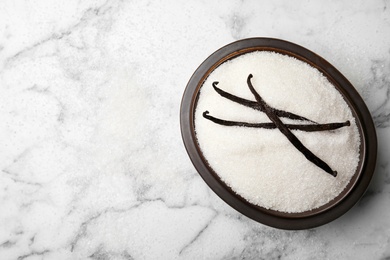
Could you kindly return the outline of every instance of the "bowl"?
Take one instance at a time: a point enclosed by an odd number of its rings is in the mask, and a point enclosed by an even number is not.
[[[297,230],[317,227],[333,221],[348,211],[364,194],[369,184],[375,169],[377,149],[377,141],[375,129],[372,118],[363,100],[349,81],[334,67],[327,61],[311,51],[293,43],[278,39],[268,38],[248,38],[226,45],[209,56],[197,69],[189,80],[183,95],[180,112],[180,122],[182,137],[187,152],[194,166],[200,175],[212,190],[229,205],[244,215],[260,223],[276,228],[290,230]],[[319,70],[339,92],[350,109],[355,120],[360,137],[360,148],[359,161],[355,171],[349,182],[339,195],[319,207],[301,212],[285,212],[264,207],[250,202],[227,185],[209,163],[205,157],[200,147],[195,129],[195,113],[201,89],[204,83],[212,72],[221,65],[245,54],[259,51],[264,51],[282,54],[299,60]]]

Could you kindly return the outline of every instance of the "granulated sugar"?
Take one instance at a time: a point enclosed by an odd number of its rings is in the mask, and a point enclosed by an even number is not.
[[[195,131],[201,151],[211,167],[227,185],[244,198],[250,202],[268,209],[291,213],[304,212],[321,206],[332,200],[343,191],[356,171],[359,159],[360,136],[351,110],[339,92],[318,70],[303,62],[292,57],[272,52],[258,51],[242,55],[222,64],[211,73],[201,88],[195,114]],[[213,82],[218,82],[217,87],[226,93],[256,102],[255,98],[248,86],[247,81],[249,73],[253,75],[251,82],[258,93],[270,107],[298,115],[310,120],[298,120],[278,116],[285,125],[309,125],[350,122],[350,125],[331,130],[310,132],[301,130],[290,131],[316,156],[326,163],[332,170],[337,171],[337,177],[333,176],[306,158],[303,153],[296,148],[277,127],[270,129],[242,126],[227,126],[216,123],[204,117],[203,112],[208,111],[208,116],[227,121],[254,123],[272,123],[266,113],[256,110],[233,101],[217,92],[213,87]]]

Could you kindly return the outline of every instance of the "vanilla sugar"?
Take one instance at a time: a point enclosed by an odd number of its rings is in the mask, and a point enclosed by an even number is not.
[[[225,183],[235,192],[251,203],[269,209],[292,213],[303,212],[320,207],[335,198],[346,188],[357,168],[360,155],[360,137],[353,114],[340,93],[319,70],[302,61],[289,56],[267,51],[258,51],[245,54],[224,63],[212,71],[201,87],[195,113],[195,132],[200,149],[210,166]],[[299,151],[292,144],[277,128],[268,129],[256,127],[234,126],[221,125],[206,119],[202,114],[207,110],[213,117],[233,122],[260,123],[272,123],[265,113],[232,101],[218,93],[213,87],[213,82],[218,82],[218,88],[232,95],[255,102],[256,100],[247,85],[248,74],[253,74],[252,82],[254,87],[268,105],[276,109],[299,115],[312,121],[291,119],[280,117],[284,124],[325,124],[350,121],[350,125],[333,130],[311,132],[300,130],[291,130],[294,135],[313,153],[339,173],[335,178],[311,162]]]

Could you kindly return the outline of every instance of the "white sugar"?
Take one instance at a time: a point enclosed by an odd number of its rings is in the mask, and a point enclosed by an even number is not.
[[[355,172],[359,161],[359,153],[360,137],[352,112],[339,92],[318,70],[303,62],[291,57],[271,52],[251,52],[224,63],[214,70],[206,80],[201,88],[195,114],[195,130],[199,145],[210,166],[228,186],[251,203],[267,208],[284,212],[302,212],[322,206],[340,194],[347,185]],[[252,82],[254,87],[264,100],[273,108],[300,115],[321,124],[350,121],[351,125],[330,131],[310,132],[294,130],[292,131],[307,148],[338,172],[337,178],[332,176],[306,159],[304,155],[296,149],[278,129],[269,129],[219,125],[202,117],[203,111],[209,111],[211,116],[224,120],[257,123],[267,123],[271,122],[265,113],[241,105],[219,95],[212,86],[212,82],[219,81],[218,87],[224,91],[239,97],[256,101],[247,84],[248,74],[253,74]],[[285,124],[312,124],[308,122],[281,118]]]

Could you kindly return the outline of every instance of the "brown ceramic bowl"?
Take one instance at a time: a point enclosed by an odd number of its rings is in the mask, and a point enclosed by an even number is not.
[[[338,70],[325,60],[316,54],[300,46],[283,40],[268,38],[249,38],[232,43],[219,49],[205,60],[195,72],[189,81],[184,93],[181,105],[180,120],[182,137],[186,148],[192,162],[199,173],[212,190],[229,205],[248,217],[259,222],[276,228],[294,230],[313,228],[327,223],[339,217],[349,210],[362,196],[366,190],[372,177],[375,168],[377,149],[377,141],[375,129],[371,116],[364,102],[352,85]],[[294,57],[313,66],[323,73],[342,95],[349,106],[355,119],[361,138],[360,161],[356,171],[350,182],[341,194],[331,201],[320,207],[312,210],[299,213],[286,213],[267,209],[250,203],[233,191],[224,183],[208,164],[198,145],[194,128],[194,117],[199,91],[209,74],[223,62],[253,51],[271,51]]]

